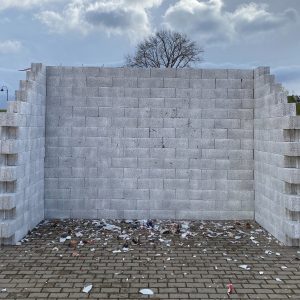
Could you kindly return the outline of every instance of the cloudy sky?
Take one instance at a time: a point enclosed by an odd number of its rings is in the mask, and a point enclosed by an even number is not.
[[[265,65],[271,66],[271,70],[290,92],[300,94],[300,0],[294,0],[148,0],[0,0],[0,85],[8,86],[10,94],[14,94],[14,90],[18,88],[18,80],[24,78],[25,74],[16,70],[28,67],[31,62],[42,62],[47,65],[72,65],[77,66],[86,65],[122,66],[125,55],[133,52],[136,43],[159,28],[167,28],[186,33],[204,48],[204,61],[199,67],[249,68]],[[0,99],[4,99],[4,94],[0,92]]]

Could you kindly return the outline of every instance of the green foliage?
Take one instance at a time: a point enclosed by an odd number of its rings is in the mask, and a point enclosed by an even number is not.
[[[300,97],[296,95],[291,95],[287,96],[287,99],[288,103],[295,103],[296,105],[296,115],[300,115]]]

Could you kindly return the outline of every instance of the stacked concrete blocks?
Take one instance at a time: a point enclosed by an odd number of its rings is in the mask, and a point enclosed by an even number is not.
[[[300,120],[294,103],[287,103],[286,94],[264,67],[253,70],[167,69],[140,69],[84,67],[44,67],[39,64],[33,64],[26,80],[21,82],[20,90],[16,92],[16,101],[10,103],[7,112],[0,114],[1,139],[0,148],[0,243],[14,243],[45,217],[50,218],[107,218],[214,219],[255,219],[281,241],[289,245],[299,245],[300,237]]]
[[[40,64],[32,64],[31,70],[27,72],[27,79],[20,82],[20,88],[16,93],[16,100],[8,103],[7,112],[0,113],[1,144],[0,155],[0,244],[7,244],[14,243],[21,239],[25,234],[44,218],[44,167],[45,145],[45,113],[46,91],[46,77],[45,68]]]
[[[296,246],[300,246],[300,200],[299,193],[300,173],[299,169],[300,131],[299,122],[300,118],[296,114],[296,103],[287,103],[287,94],[280,85],[275,83],[274,78],[270,73],[269,68],[262,68],[255,69],[255,89],[254,130],[255,154],[255,219],[265,228],[278,239],[286,244]]]
[[[47,67],[46,159],[45,172],[45,208],[46,217],[127,218],[228,219],[253,219],[253,70],[149,69]]]

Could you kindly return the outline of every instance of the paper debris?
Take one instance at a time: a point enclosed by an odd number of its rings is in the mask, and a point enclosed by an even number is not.
[[[144,295],[152,295],[155,293],[150,289],[142,289],[138,292]]]
[[[281,266],[281,269],[287,269],[287,267],[285,266]]]
[[[115,250],[113,251],[111,252],[113,253],[121,253],[121,250]]]
[[[246,270],[250,270],[251,268],[247,265],[239,265],[239,267]]]

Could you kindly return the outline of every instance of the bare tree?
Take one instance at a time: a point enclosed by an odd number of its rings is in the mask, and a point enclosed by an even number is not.
[[[138,44],[134,55],[128,55],[126,58],[126,66],[130,67],[149,68],[179,68],[190,67],[191,65],[201,61],[201,54],[204,52],[202,48],[197,45],[196,42],[190,40],[186,35],[168,30],[162,30],[147,38]]]

